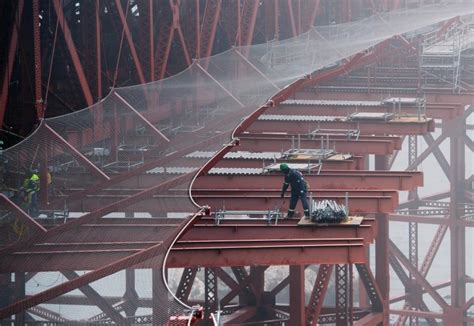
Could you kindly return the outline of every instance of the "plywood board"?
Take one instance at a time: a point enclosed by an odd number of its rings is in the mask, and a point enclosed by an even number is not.
[[[350,216],[347,221],[346,221],[339,223],[317,223],[313,222],[309,219],[305,219],[304,217],[301,218],[297,225],[300,226],[320,226],[341,225],[349,225],[347,226],[359,225],[361,224],[363,220],[363,216]]]

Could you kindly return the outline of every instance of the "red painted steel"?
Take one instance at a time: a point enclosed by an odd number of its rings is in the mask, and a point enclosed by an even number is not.
[[[61,28],[63,32],[64,38],[66,43],[76,72],[86,101],[87,105],[90,106],[94,103],[90,88],[85,75],[76,47],[72,38],[71,32],[63,11],[60,0],[53,0],[54,8]]]
[[[3,77],[1,80],[2,84],[0,85],[2,86],[0,96],[0,126],[3,126],[3,122],[8,98],[8,92],[10,80],[13,72],[13,67],[15,60],[15,55],[17,51],[18,37],[19,33],[18,29],[21,24],[23,13],[24,4],[24,0],[19,0],[17,4],[17,12],[15,16],[15,24],[11,27],[12,29],[8,51],[8,55]]]
[[[36,115],[38,120],[44,118],[44,112],[42,92],[42,77],[41,50],[40,27],[39,6],[40,8],[39,0],[33,0],[33,15],[32,19],[33,23],[33,36],[34,64],[34,82],[35,104]]]
[[[422,173],[417,171],[413,172],[390,172],[358,171],[324,171],[319,175],[305,175],[305,179],[309,182],[310,187],[316,187],[320,189],[383,189],[410,190],[417,186],[422,186]],[[261,188],[277,189],[282,186],[283,180],[283,175],[207,175],[197,179],[193,186],[196,188],[227,189],[231,188],[238,189],[249,189],[251,186]]]
[[[123,10],[122,4],[120,0],[116,0],[115,3],[121,22],[123,26],[124,31],[131,53],[138,75],[139,79],[142,84],[146,82],[141,62],[140,62],[130,30],[127,22],[127,18]]]
[[[392,153],[397,149],[393,141],[389,140],[382,140],[366,138],[361,138],[360,140],[348,139],[345,137],[329,136],[329,148],[334,149],[339,153],[349,153],[357,155],[373,154],[384,155],[388,155]],[[292,143],[297,144],[297,138],[293,138],[293,143],[291,137],[286,136],[271,137],[263,133],[261,137],[250,137],[246,135],[242,135],[240,144],[237,149],[241,151],[262,152],[266,151],[273,152],[290,151]],[[310,140],[303,134],[300,139],[301,149],[316,149],[321,148],[321,138],[317,136]],[[323,136],[324,140],[324,146],[326,147],[327,138]],[[312,126],[316,129],[318,126]]]
[[[414,121],[392,120],[392,121],[376,123],[367,121],[347,121],[343,120],[337,121],[322,121],[318,123],[317,121],[298,121],[258,120],[248,128],[248,132],[284,132],[287,130],[293,130],[305,133],[311,130],[315,130],[319,127],[327,129],[353,129],[359,129],[362,134],[377,134],[381,135],[385,134],[406,135],[422,135],[435,130],[434,120],[430,119],[417,121],[415,117]]]

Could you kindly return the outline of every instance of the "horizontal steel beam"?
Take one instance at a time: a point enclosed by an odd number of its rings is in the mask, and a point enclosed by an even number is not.
[[[221,220],[219,225],[215,225],[213,218],[207,218],[196,224],[187,232],[183,235],[182,240],[201,240],[230,239],[234,238],[241,239],[259,239],[273,237],[281,239],[308,238],[351,238],[358,237],[363,238],[365,242],[372,242],[375,236],[376,219],[365,218],[360,226],[344,224],[339,224],[329,225],[322,227],[296,227],[296,220],[287,219],[281,220],[275,225],[274,221],[270,226],[264,219],[258,218],[243,220],[228,218]]]
[[[321,121],[318,125],[318,121],[293,121],[287,120],[283,121],[275,120],[259,120],[252,124],[247,130],[250,132],[285,132],[290,131],[296,133],[306,133],[311,130],[319,128],[332,129],[359,129],[362,134],[393,135],[422,135],[435,130],[435,121],[431,119],[407,122],[395,120],[385,122],[349,121]]]
[[[315,89],[306,89],[296,93],[294,97],[299,99],[344,100],[356,100],[379,101],[382,99],[390,97],[412,97],[416,96],[416,93],[411,92],[401,89],[397,92],[393,89],[387,89],[387,93],[373,92],[353,92],[347,91],[333,92],[322,90],[315,91]],[[424,94],[427,104],[430,105],[438,103],[443,104],[456,104],[469,105],[474,103],[474,93],[465,92],[458,94],[454,94],[450,92],[443,93],[442,91],[432,92],[427,90]]]
[[[212,210],[226,209],[231,210],[270,210],[283,205],[284,201],[276,194],[272,196],[265,195],[253,196],[248,196],[243,193],[237,193],[233,195],[194,195],[194,198],[198,204],[210,206]],[[349,208],[350,214],[383,213],[392,213],[398,204],[398,197],[386,196],[351,196],[349,199]],[[322,195],[322,197],[313,197],[318,200],[325,199],[333,200],[343,205],[345,201],[345,196],[330,196]],[[302,216],[302,207],[298,207]],[[285,201],[289,201],[288,194]],[[282,207],[285,211],[288,207]]]
[[[215,166],[217,168],[261,168],[268,165],[273,163],[288,162],[288,160],[283,159],[279,159],[275,160],[269,159],[264,160],[260,159],[245,159],[223,159],[218,162]],[[361,170],[363,167],[363,157],[359,156],[354,156],[348,159],[321,160],[322,165],[321,168],[323,170]],[[318,160],[296,159],[291,159],[291,163],[297,163],[306,164],[310,163],[314,164],[319,162]]]
[[[225,188],[226,194],[222,190],[214,192],[210,191],[193,193],[193,198],[201,205],[209,205],[214,211],[224,207],[231,210],[243,209],[250,210],[266,210],[275,208],[281,204],[281,200],[279,195],[280,191],[276,189],[272,191],[248,191],[244,189],[241,191],[231,191]],[[397,191],[375,192],[368,191],[363,193],[351,192],[349,195],[349,205],[351,214],[372,213],[391,213],[398,205],[398,195]],[[168,212],[181,212],[191,207],[191,202],[187,194],[167,194],[165,195],[157,195],[140,201],[136,204],[125,207],[121,210],[127,212],[149,212],[153,214],[165,214]],[[71,204],[69,208],[74,211],[86,211],[98,209],[104,205],[110,205],[128,196],[118,196],[108,195],[106,196],[92,196],[84,198],[80,202]],[[314,192],[313,199],[317,200],[328,199],[334,200],[341,204],[344,204],[345,198],[345,191],[333,191],[326,194],[324,190],[320,189]],[[290,195],[287,192],[286,197],[288,201]]]
[[[217,245],[210,244],[188,243],[184,246],[173,248],[166,267],[221,267],[225,266],[307,264],[332,263],[336,264],[355,263],[362,263],[366,262],[364,241],[360,238],[317,240],[309,238],[304,241],[290,239],[286,241],[268,241],[258,242],[254,240],[226,245],[221,244]],[[11,255],[3,260],[4,264],[0,267],[2,273],[26,271],[87,270],[92,270],[139,252],[140,250],[127,249],[129,250],[96,250],[87,252],[81,251],[33,252]],[[161,268],[157,259],[151,259],[140,264],[135,265],[134,268]],[[48,264],[43,263],[48,260]]]
[[[310,189],[325,189],[329,190],[334,189],[341,190],[346,189],[377,190],[410,190],[423,185],[423,177],[422,172],[417,171],[407,172],[396,172],[386,171],[382,172],[368,171],[325,171],[318,175],[313,174],[309,175],[305,175],[305,179],[310,185]],[[250,187],[256,189],[277,189],[281,187],[283,183],[283,174],[270,174],[268,175],[208,175],[200,177],[195,181],[192,187],[198,189],[250,189]]]
[[[277,110],[272,111],[273,114],[302,115],[311,115],[344,116],[357,112],[375,112],[379,113],[392,112],[399,112],[397,107],[394,111],[392,105],[382,106],[360,106],[356,107],[352,105],[338,105],[340,106],[332,105],[321,106],[315,105],[302,105],[293,104],[289,105],[280,105]],[[463,105],[459,104],[441,104],[435,103],[426,105],[426,116],[436,119],[453,119],[462,115],[464,111]],[[401,114],[409,114],[414,115],[418,114],[418,109],[414,106],[410,107],[402,106],[400,110]]]
[[[339,137],[329,137],[329,145],[330,149],[334,149],[340,153],[349,153],[357,155],[373,154],[380,155],[387,155],[392,154],[394,150],[398,149],[392,141],[388,140],[367,139],[367,137],[359,140],[350,140]],[[242,134],[240,137],[241,143],[235,150],[244,151],[260,152],[269,151],[274,151],[279,152],[286,151],[292,148],[292,141],[291,137],[248,137]],[[300,146],[304,149],[321,149],[321,138],[309,139],[303,135],[300,140]],[[302,129],[304,128],[295,129],[290,126],[286,129],[284,127],[288,122],[281,123],[280,129],[274,129],[274,131],[278,130],[298,130],[302,133],[306,133],[317,128],[317,125],[312,125],[310,129]],[[325,137],[324,142],[324,146],[326,146],[327,139]],[[296,147],[297,138],[295,137],[294,142]],[[257,124],[264,121],[259,121]]]
[[[367,259],[365,252],[366,248],[362,243],[356,243],[352,244],[324,244],[304,245],[300,244],[293,247],[288,245],[282,246],[270,245],[272,246],[258,246],[220,249],[218,246],[212,249],[198,249],[191,249],[183,250],[177,249],[172,249],[172,254],[167,262],[167,267],[188,267],[192,266],[207,267],[239,266],[250,265],[254,266],[285,265],[332,264],[365,263]]]

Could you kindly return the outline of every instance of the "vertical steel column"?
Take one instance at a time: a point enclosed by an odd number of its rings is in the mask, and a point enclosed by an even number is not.
[[[178,287],[176,291],[176,297],[180,300],[184,302],[188,301],[189,295],[191,291],[197,272],[198,269],[194,267],[190,268],[184,268],[182,274],[181,279],[178,285]]]
[[[243,305],[248,305],[254,303],[251,301],[255,301],[252,292],[251,287],[252,286],[248,285],[246,287],[239,292],[239,303]],[[248,276],[246,271],[244,267],[232,267],[232,271],[238,283],[241,284],[246,283],[249,276]]]
[[[388,311],[389,307],[388,303],[390,286],[388,250],[389,230],[388,214],[376,214],[377,224],[378,229],[375,247],[376,271],[375,279],[382,296],[384,317],[383,325],[389,325],[389,315]],[[387,170],[388,163],[387,156],[375,155],[375,170]]]
[[[464,133],[465,127],[463,126],[464,118],[462,117],[443,125],[443,128],[449,129],[450,134],[450,206],[449,210],[450,214],[449,218],[450,236],[451,266],[451,306],[453,313],[447,314],[447,318],[444,320],[445,324],[462,325],[462,319],[464,314],[463,307],[466,302],[466,236],[465,227],[459,224],[460,217],[464,215],[462,204],[464,201],[465,157]]]
[[[205,296],[204,319],[209,320],[210,314],[215,313],[217,309],[218,299],[217,297],[218,293],[218,286],[216,273],[214,272],[213,268],[205,268],[205,281],[204,279],[205,287]]]
[[[301,326],[305,325],[305,297],[304,266],[298,265],[292,265],[289,267],[290,285],[290,325],[295,326]]]
[[[163,290],[162,286],[161,286],[163,282],[162,277],[162,273],[161,269],[152,269],[152,307],[153,325],[165,325],[169,322],[168,317],[169,304],[168,297],[163,295]]]
[[[96,41],[96,59],[97,87],[97,100],[101,100],[102,98],[102,77],[101,54],[101,34],[100,15],[101,1],[97,0],[96,3],[95,17],[96,31],[95,39]]]
[[[25,273],[23,272],[17,272],[13,275],[15,275],[15,301],[19,301],[25,297]],[[15,315],[15,326],[21,326],[25,325],[26,309],[16,314]]]
[[[274,38],[275,40],[279,40],[280,38],[280,25],[279,20],[280,12],[279,1],[277,0],[275,0],[275,13],[274,11],[275,31]]]
[[[409,222],[408,228],[409,248],[409,258],[410,262],[414,268],[418,269],[418,222]],[[408,152],[409,166],[411,166],[416,161],[417,157],[417,135],[410,135],[408,138],[409,147],[408,148],[409,154]],[[410,191],[408,200],[418,200],[418,193],[417,189]],[[410,325],[418,325],[418,318],[410,315]],[[415,282],[414,277],[411,273],[409,277],[411,282]],[[418,204],[414,204],[417,206],[412,208],[418,208]],[[405,289],[409,291],[414,289]]]
[[[335,277],[336,311],[336,326],[344,326],[348,325],[349,321],[349,302],[348,298],[350,294],[348,291],[349,287],[348,272],[348,264],[342,265],[335,265]]]
[[[124,307],[124,311],[127,317],[135,316],[138,306],[137,308],[136,299],[138,298],[138,294],[136,293],[135,284],[135,269],[125,269],[125,292],[124,297],[127,302]]]
[[[318,324],[319,317],[323,304],[326,293],[331,276],[334,265],[328,265],[324,264],[319,266],[317,277],[315,281],[309,302],[308,307],[306,314],[306,325],[312,326]]]
[[[41,68],[42,70],[41,59],[41,42],[40,33],[39,10],[39,0],[33,0],[33,15],[32,19],[33,23],[34,60],[34,78],[35,84],[34,88],[35,104],[35,109],[38,120],[44,118],[43,106],[42,89]]]
[[[94,101],[91,93],[90,88],[81,63],[79,57],[76,47],[72,38],[71,32],[68,24],[65,18],[64,13],[62,9],[60,0],[53,0],[54,9],[55,9],[60,26],[63,32],[64,38],[69,51],[76,72],[84,95],[86,102],[88,106],[92,105]]]
[[[23,14],[24,2],[23,0],[19,0],[17,4],[17,12],[15,18],[15,22],[12,27],[12,31],[10,39],[10,43],[8,51],[8,56],[6,60],[6,66],[4,70],[4,74],[1,80],[0,99],[0,126],[3,126],[3,121],[7,103],[8,97],[8,92],[10,80],[11,76],[13,72],[13,67],[17,50],[19,30],[18,30],[21,25],[22,16]]]
[[[261,305],[264,291],[265,276],[265,272],[266,267],[257,266],[251,266],[250,269],[250,276],[252,280],[252,288],[254,291],[255,301],[255,305],[257,306]]]
[[[149,0],[148,7],[149,5],[149,38],[150,56],[149,60],[150,70],[149,72],[150,76],[150,81],[154,81],[155,79],[155,63],[154,56],[155,58],[154,31],[154,8],[153,4],[154,2],[153,0]]]

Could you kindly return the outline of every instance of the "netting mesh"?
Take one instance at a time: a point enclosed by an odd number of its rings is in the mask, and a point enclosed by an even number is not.
[[[199,150],[216,151],[231,140],[233,130],[243,119],[269,100],[275,93],[303,76],[328,67],[395,35],[410,34],[458,15],[472,14],[474,9],[471,2],[438,5],[386,13],[349,23],[316,27],[301,35],[287,40],[233,49],[209,58],[197,60],[183,72],[163,80],[146,84],[114,89],[106,98],[90,107],[67,115],[44,120],[33,134],[21,143],[2,152],[2,169],[5,194],[1,202],[1,245],[8,250],[8,245],[26,243],[24,239],[43,244],[18,247],[17,254],[2,259],[3,273],[14,272],[25,252],[38,251],[30,265],[49,273],[44,257],[49,257],[53,266],[76,266],[76,270],[84,271],[94,267],[95,272],[64,272],[53,282],[42,282],[49,277],[39,274],[26,280],[26,295],[41,294],[46,301],[25,302],[24,307],[39,320],[50,318],[59,322],[86,321],[99,324],[122,323],[125,316],[134,316],[132,324],[145,323],[165,324],[171,316],[188,314],[169,292],[162,278],[162,264],[166,249],[184,223],[183,218],[198,210],[187,193],[193,176],[208,159],[186,158],[187,154]],[[41,188],[30,199],[26,194],[27,182],[33,174],[39,174]],[[139,229],[152,224],[153,232],[131,231],[138,240],[128,243],[126,227]],[[65,288],[66,281],[75,279],[82,291]],[[89,253],[91,257],[81,262],[72,252]],[[129,281],[136,286],[137,292],[131,293],[122,286]],[[81,305],[80,312],[75,308],[68,308],[70,304]],[[27,214],[37,220],[29,220]]]

